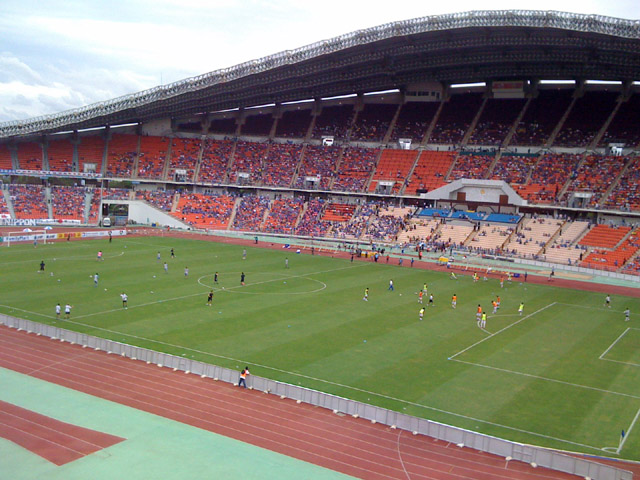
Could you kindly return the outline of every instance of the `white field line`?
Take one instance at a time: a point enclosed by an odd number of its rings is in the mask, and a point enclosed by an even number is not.
[[[454,359],[456,357],[480,344],[489,339],[518,324],[534,315],[539,313],[552,306],[556,305],[556,301],[541,308],[534,312],[523,317],[519,320],[515,322],[488,336],[447,358],[450,360]]]
[[[511,370],[467,361],[457,359],[453,359],[454,361],[465,364],[497,371],[526,377],[538,380],[542,380],[578,388],[596,391],[602,393],[610,394],[620,396],[636,399],[640,399],[640,396],[620,392],[612,391],[590,386],[583,385],[556,379]]]
[[[627,430],[626,429],[625,435],[622,439],[616,451],[617,455],[619,453],[623,447],[629,435],[640,415],[640,409],[639,409]]]
[[[605,306],[600,307],[587,305],[582,305],[559,302],[555,302],[559,305],[563,305],[567,306],[585,308],[591,310],[597,310],[610,312],[623,314],[625,312],[623,311],[617,310],[609,308],[603,307]],[[630,312],[630,316],[636,316],[640,315],[640,313],[638,313]]]
[[[630,329],[631,328],[627,328],[608,348],[597,358],[602,359],[622,338]]]

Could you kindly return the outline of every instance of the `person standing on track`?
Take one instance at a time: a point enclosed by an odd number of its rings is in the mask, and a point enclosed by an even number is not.
[[[240,377],[238,383],[238,387],[242,386],[245,388],[247,388],[246,382],[246,378],[250,375],[250,373],[247,365],[242,371],[241,370]]]

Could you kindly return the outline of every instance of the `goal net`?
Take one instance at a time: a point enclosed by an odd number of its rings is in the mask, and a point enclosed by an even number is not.
[[[2,236],[2,244],[8,247],[15,243],[31,243],[35,245],[43,244],[47,244],[47,230],[41,230],[23,231],[25,230],[17,232],[8,232]]]

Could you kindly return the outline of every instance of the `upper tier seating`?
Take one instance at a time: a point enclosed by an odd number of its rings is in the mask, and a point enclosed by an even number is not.
[[[640,117],[638,113],[640,110],[640,93],[634,93],[627,101],[622,103],[619,108],[599,143],[600,146],[607,146],[613,142],[620,142],[630,146],[638,146],[640,143]]]
[[[520,155],[503,153],[493,170],[490,178],[493,180],[503,180],[510,184],[524,184],[538,161],[537,155]]]
[[[514,145],[544,145],[551,135],[554,129],[570,104],[572,99],[573,89],[560,89],[556,90],[539,90],[538,96],[531,101],[520,122],[517,126],[510,143]]]
[[[630,231],[632,227],[622,226],[611,226],[604,224],[597,224],[580,240],[579,244],[584,246],[606,248],[610,249],[615,248]]]
[[[486,104],[474,129],[468,143],[474,145],[501,146],[508,133],[525,103],[526,99],[489,99]]]
[[[89,136],[82,136],[80,142],[77,146],[78,155],[79,171],[84,172],[88,170],[95,170],[96,174],[102,172],[103,157],[105,149],[105,141],[101,136],[95,135],[91,135]],[[91,168],[85,168],[85,164],[92,164]]]
[[[264,137],[269,136],[274,120],[271,112],[262,114],[250,115],[246,117],[243,125],[241,125],[241,135],[257,136]]]
[[[86,193],[86,189],[82,187],[56,186],[51,186],[51,194],[53,214],[55,219],[70,219],[84,221],[84,213]]]
[[[264,162],[263,185],[282,187],[290,187],[303,150],[303,145],[299,144],[277,144],[275,143],[270,145]]]
[[[212,119],[210,123],[209,130],[210,133],[215,133],[229,135],[235,135],[237,127],[235,118],[221,118],[217,119]]]
[[[398,108],[396,104],[365,104],[363,110],[359,112],[357,116],[351,132],[350,139],[353,141],[368,141],[381,142],[385,136],[392,120]]]
[[[10,151],[7,145],[0,143],[0,169],[13,170],[13,164]]]
[[[340,147],[325,147],[308,145],[306,149],[304,155],[295,184],[296,188],[303,188],[305,184],[305,177],[310,176],[320,176],[320,181],[318,187],[323,190],[328,190],[331,182],[336,175],[336,167],[338,159],[342,151]]]
[[[185,181],[193,182],[196,167],[201,146],[201,140],[192,138],[173,138],[171,141],[171,153],[169,169],[169,179],[174,179],[176,175],[176,170],[186,170]]]
[[[108,144],[108,152],[107,175],[115,177],[132,177],[134,164],[137,153],[138,145],[138,136],[125,134],[113,134]]]
[[[168,152],[169,144],[168,139],[164,137],[146,136],[141,136],[140,141],[140,149],[138,161],[138,177],[143,178],[162,179],[164,167]]]
[[[445,102],[433,131],[428,141],[429,143],[442,144],[459,144],[462,140],[472,121],[478,111],[483,99],[481,92],[461,95],[453,95],[449,101]]]
[[[588,146],[591,141],[598,132],[613,110],[618,93],[598,91],[599,92],[586,92],[583,97],[577,99],[569,115],[566,119],[554,142],[554,146],[583,147]]]
[[[459,154],[449,177],[450,180],[457,180],[462,178],[471,179],[482,179],[486,178],[490,166],[495,158],[494,154],[485,155],[483,154]]]
[[[270,144],[264,143],[259,143],[238,141],[236,146],[233,163],[228,179],[229,183],[248,183],[254,185],[260,185],[262,181],[263,168],[264,160]],[[238,173],[249,174],[248,181],[239,176]]]
[[[63,172],[73,172],[73,152],[74,148],[72,143],[68,140],[51,140],[48,145],[47,150],[48,162],[50,171]]]
[[[370,177],[374,167],[378,150],[353,147],[349,147],[344,150],[341,161],[338,168],[338,176],[335,180],[332,189],[336,191],[363,192],[366,183]]]
[[[44,190],[41,185],[9,185],[9,191],[15,215],[19,219],[40,219],[49,218],[45,197]]]
[[[18,152],[19,168],[27,170],[36,170],[40,171],[43,170],[43,154],[41,146],[39,144],[32,142],[22,142],[18,144]]]
[[[378,165],[369,188],[370,193],[375,191],[379,181],[395,181],[392,191],[393,193],[397,193],[404,184],[412,167],[415,162],[419,152],[414,150],[383,149]]]
[[[627,169],[609,195],[606,199],[604,205],[605,207],[628,211],[640,211],[640,157],[635,157],[631,162]]]
[[[445,177],[451,166],[454,160],[455,152],[434,151],[424,150],[419,157],[417,163],[405,190],[405,194],[414,195],[417,191],[422,189],[430,191],[445,185]]]
[[[225,177],[230,156],[234,146],[234,143],[228,140],[221,141],[209,139],[204,140],[202,156],[198,176],[198,182],[205,183],[222,183]]]
[[[600,200],[617,177],[628,160],[626,157],[599,156],[589,155],[576,171],[565,193],[564,198],[568,198],[572,192],[592,192],[593,194],[590,200],[590,206],[599,206]]]
[[[288,110],[283,112],[282,116],[278,121],[276,129],[276,137],[293,138],[305,138],[311,122],[311,109],[300,109],[298,110]]]
[[[540,159],[531,173],[531,177],[526,186],[513,186],[520,195],[531,203],[546,204],[554,204],[560,191],[570,177],[571,173],[575,171],[582,157],[580,155],[566,154],[545,154]]]
[[[422,140],[427,131],[432,120],[441,102],[410,102],[403,105],[394,127],[391,137],[391,141],[397,141],[401,138],[410,138],[413,143],[419,144]]]
[[[321,113],[316,119],[313,131],[312,138],[319,139],[325,136],[332,136],[338,140],[344,140],[347,136],[349,127],[354,114],[353,105],[348,104],[346,105],[341,105],[327,106],[322,109]]]

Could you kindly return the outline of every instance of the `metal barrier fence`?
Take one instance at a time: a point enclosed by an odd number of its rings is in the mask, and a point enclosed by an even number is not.
[[[411,432],[415,435],[419,434],[503,457],[507,461],[516,460],[595,480],[632,480],[633,474],[628,471],[539,447],[517,443],[375,406],[325,393],[252,375],[247,382],[250,388],[350,415]],[[237,371],[186,358],[159,352],[28,320],[0,314],[0,324],[57,340],[71,343],[140,361],[230,383],[237,383],[239,376]]]

